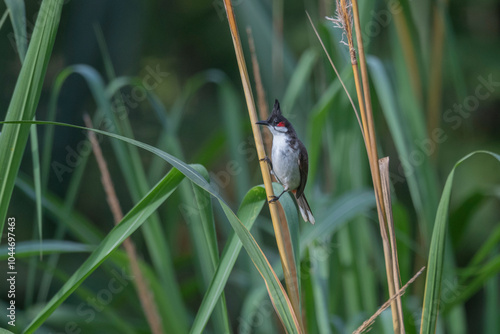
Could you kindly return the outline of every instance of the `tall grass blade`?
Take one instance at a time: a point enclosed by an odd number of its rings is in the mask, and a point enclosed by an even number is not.
[[[222,293],[233,267],[240,252],[242,244],[238,237],[233,233],[229,238],[223,251],[218,266],[197,313],[190,332],[194,334],[202,333],[219,297]],[[252,228],[253,224],[263,207],[266,199],[265,189],[261,186],[256,186],[248,191],[243,200],[237,214],[240,220],[249,231]]]
[[[16,47],[21,63],[23,63],[26,55],[28,44],[28,37],[26,29],[26,20],[25,5],[24,0],[4,0],[8,10],[12,24],[14,32],[14,36]],[[11,46],[14,47],[12,37],[9,33],[9,38],[12,44]]]
[[[307,251],[310,246],[314,246],[316,241],[322,242],[331,238],[335,235],[341,227],[358,215],[364,214],[375,207],[375,200],[373,190],[363,189],[349,192],[338,198],[330,205],[328,210],[319,214],[319,223],[314,226],[310,225],[306,225],[303,229],[300,236],[300,260],[307,260]],[[251,324],[254,313],[262,311],[258,308],[264,303],[265,291],[261,288],[257,288],[249,292],[250,297],[244,303],[241,317],[244,324]],[[283,273],[278,262],[273,264],[273,268],[276,268],[276,273],[281,280],[283,277]],[[252,327],[243,325],[242,328],[242,333],[249,333]],[[286,200],[292,201],[291,197],[286,197]]]
[[[0,19],[0,29],[2,28],[4,23],[5,23],[7,19],[9,14],[9,10],[7,8],[4,12],[4,13]]]
[[[221,205],[228,219],[265,282],[269,295],[278,314],[286,330],[290,333],[300,333],[300,328],[296,317],[289,299],[276,274],[262,251],[248,230],[247,230],[216,189],[211,185],[194,169],[177,158],[150,145],[109,132],[56,122],[28,121],[14,121],[13,123],[54,125],[68,126],[77,129],[92,131],[113,138],[121,140],[160,156],[192,181],[215,197]],[[43,315],[39,314],[38,318],[45,318],[49,316],[45,312],[51,313],[62,301],[55,297],[44,310]],[[60,297],[65,298],[69,296],[70,290],[77,287],[65,286],[64,290],[60,290]],[[139,227],[137,222],[129,222],[131,216],[139,213],[131,211],[123,218],[128,220],[128,225],[132,224],[135,229]],[[82,275],[80,280],[75,277],[74,284],[79,284],[87,277],[89,273],[85,274],[85,270],[78,272]],[[96,263],[95,258],[91,261],[87,259],[88,266],[92,265],[90,269],[94,269],[103,261]],[[121,240],[129,236],[133,232],[127,231],[127,235],[123,235],[118,239]],[[116,230],[121,231],[122,223],[113,230],[117,234]],[[150,214],[149,210],[152,206],[147,206],[144,208]],[[40,325],[40,319],[32,322]],[[159,200],[155,199],[155,205],[159,205]],[[157,187],[148,194],[150,197]],[[147,219],[140,214],[140,218]],[[147,202],[148,197],[142,200]],[[133,208],[137,210],[138,204]],[[0,122],[1,125],[7,122]],[[109,238],[109,233],[105,240]],[[102,242],[101,246],[106,246]],[[116,243],[113,247],[118,247]]]
[[[57,31],[63,2],[62,0],[43,0],[40,11],[20,74],[14,90],[5,120],[9,121],[33,119],[39,99],[47,66],[49,61]],[[0,138],[0,169],[2,173],[0,180],[0,234],[2,233],[13,187],[30,131],[28,124],[11,124],[3,126]]]
[[[37,314],[35,318],[25,330],[25,332],[30,333],[34,332],[57,308],[103,261],[127,238],[144,223],[144,222],[173,192],[183,178],[183,175],[174,169],[163,178],[140,202],[135,205],[123,219],[104,239],[90,256],[68,280],[63,286],[41,311]],[[166,323],[169,319],[164,319]]]
[[[134,283],[142,308],[150,329],[152,333],[157,334],[163,333],[162,325],[157,307],[152,294],[149,288],[149,282],[146,281],[138,265],[138,257],[135,245],[131,238],[127,238],[122,242],[129,259],[130,270],[135,278]],[[93,152],[97,162],[101,176],[101,182],[106,194],[106,199],[114,220],[115,225],[119,223],[123,218],[123,214],[108,167],[107,163],[102,153],[102,151],[95,133],[89,132],[88,134],[92,147]],[[85,113],[84,118],[85,124],[89,127],[94,127],[89,115]]]
[[[500,162],[500,155],[498,154],[486,151],[476,151],[467,155],[456,163],[447,178],[441,197],[436,215],[429,252],[429,256],[422,315],[420,334],[428,334],[435,333],[441,298],[441,285],[444,268],[445,245],[446,235],[446,229],[448,217],[449,204],[454,176],[456,168],[463,162],[472,156],[479,153],[489,154]]]
[[[219,263],[219,257],[215,224],[210,194],[198,186],[191,183],[192,187],[191,197],[194,193],[194,207],[186,209],[186,214],[192,217],[186,222],[191,225],[190,228],[193,239],[197,260],[201,269],[202,279],[205,288],[208,290]],[[214,331],[218,333],[231,333],[231,329],[229,321],[227,308],[224,293],[221,293],[215,307],[212,319],[214,326]],[[192,166],[210,183],[210,178],[207,170],[202,166]],[[182,204],[186,204],[185,200]]]
[[[285,305],[280,301],[280,303],[271,296],[273,304],[286,330],[296,332],[303,332],[302,318],[300,315],[300,299],[298,293],[299,290],[293,251],[290,247],[291,243],[290,238],[290,234],[286,222],[280,221],[278,210],[276,205],[269,205],[275,236],[285,275],[285,280],[289,296],[289,300],[285,294],[287,307],[281,308]],[[248,111],[257,151],[262,175],[268,198],[274,196],[271,179],[267,163],[264,159],[266,155],[262,137],[260,130],[256,122],[258,121],[256,109],[240,38],[232,5],[230,0],[224,0],[224,3],[238,66],[243,87]],[[251,239],[255,244],[255,239]],[[273,272],[274,277],[277,278]]]
[[[167,298],[177,306],[173,309],[177,311],[177,315],[173,318],[181,327],[187,320],[186,309],[180,295],[171,259],[168,239],[163,237],[164,233],[158,213],[154,212],[151,216],[148,223],[143,225],[141,231],[148,242],[146,244],[153,263],[163,281],[165,289],[165,294],[162,298]],[[150,185],[137,147],[133,146],[127,145],[122,141],[111,141],[112,145],[122,173],[123,173],[130,194],[133,200],[137,201],[148,192]],[[98,93],[105,96],[106,105],[102,110],[105,119],[112,122],[114,132],[129,138],[134,138],[134,134],[128,116],[128,111],[122,95],[114,91],[107,90]],[[100,29],[96,29],[98,43],[104,62],[106,72],[110,80],[115,80],[115,73],[106,44],[102,35]],[[111,105],[112,100],[118,108],[113,109]]]
[[[328,287],[328,282],[330,266],[329,261],[325,261],[325,251],[319,242],[315,242],[310,246],[308,247],[311,266],[311,270],[315,273],[310,277],[313,290],[315,307],[315,317],[318,327],[319,333],[326,334],[331,333],[329,301],[328,298],[330,295]]]
[[[31,135],[30,137],[32,158],[33,162],[33,173],[34,181],[36,196],[36,202],[35,219],[37,223],[39,240],[41,247],[42,241],[42,203],[41,205],[42,197],[41,177],[40,164],[40,160],[38,140],[37,129],[35,125],[31,125],[30,130]],[[42,256],[42,253],[40,249],[40,256]]]
[[[89,252],[93,251],[96,247],[89,245],[75,242],[71,241],[51,240],[45,240],[43,245],[42,250],[44,254],[67,253],[72,253]],[[34,256],[38,254],[40,250],[40,243],[33,241],[25,241],[16,243],[16,258],[24,258]],[[8,248],[5,244],[5,246],[0,246],[0,261],[6,261],[8,258]]]

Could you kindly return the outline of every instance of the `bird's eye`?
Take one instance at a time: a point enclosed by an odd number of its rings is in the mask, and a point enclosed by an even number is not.
[[[280,127],[285,127],[285,123],[282,121],[278,123],[277,126]]]

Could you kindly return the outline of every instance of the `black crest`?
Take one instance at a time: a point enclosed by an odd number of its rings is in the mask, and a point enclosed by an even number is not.
[[[276,98],[273,110],[267,121],[269,125],[274,126],[275,126],[280,122],[285,122],[286,126],[289,128],[290,124],[287,119],[283,116],[281,111],[279,102]]]
[[[283,115],[282,114],[280,107],[279,101],[276,99],[275,98],[275,103],[273,108],[272,115],[279,116]]]

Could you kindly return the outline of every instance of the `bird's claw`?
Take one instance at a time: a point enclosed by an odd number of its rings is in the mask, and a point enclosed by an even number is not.
[[[266,161],[267,163],[271,163],[271,161],[268,156],[263,157],[265,158],[259,159],[259,161]]]
[[[279,197],[275,196],[271,196],[271,200],[268,201],[269,204],[273,203],[277,201],[278,201]]]
[[[273,166],[272,162],[269,158],[268,156],[263,157],[265,158],[259,159],[259,161],[263,161],[267,162],[268,166],[269,170],[270,168],[271,174],[273,171]]]

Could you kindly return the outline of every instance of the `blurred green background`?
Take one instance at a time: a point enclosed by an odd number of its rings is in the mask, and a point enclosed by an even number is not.
[[[186,162],[203,164],[225,199],[235,212],[249,188],[262,183],[232,42],[222,1],[66,0],[36,116],[38,120],[49,120],[51,95],[58,75],[70,65],[83,64],[107,86],[116,77],[128,77],[139,86],[126,86],[110,100],[114,111],[128,116],[135,139],[159,147]],[[394,208],[403,284],[426,262],[435,211],[446,177],[457,160],[478,148],[500,153],[500,3],[496,1],[404,1],[361,1],[361,22],[370,72],[379,153],[390,158]],[[343,195],[372,188],[366,154],[354,113],[310,26],[305,11],[310,14],[351,93],[355,96],[347,47],[341,43],[343,33],[324,17],[334,15],[334,1],[233,1],[250,73],[253,77],[245,27],[252,29],[268,107],[279,98],[285,115],[290,119],[311,154],[310,176],[306,191],[314,212],[329,225],[329,210]],[[457,169],[450,208],[448,256],[454,262],[451,276],[444,279],[455,299],[441,303],[451,305],[437,331],[445,333],[489,333],[500,328],[500,320],[495,317],[500,305],[498,264],[473,288],[465,273],[473,257],[497,229],[500,218],[500,175],[497,162],[486,156],[478,156]],[[327,260],[313,271],[307,259],[302,259],[304,310],[310,332],[325,332],[312,313],[325,306],[330,330],[336,334],[352,331],[388,298],[376,214],[372,207],[308,246],[329,250]],[[50,147],[41,146],[41,152],[51,149],[50,166],[43,172],[48,192],[62,204],[74,190],[76,196],[69,210],[83,216],[104,235],[114,224],[101,183],[99,170],[92,154],[80,174],[78,153],[87,137],[79,130],[57,126]],[[183,195],[176,191],[159,210],[166,243],[188,319],[192,322],[205,291],[196,260],[196,248],[185,219],[190,214]],[[231,328],[236,332],[279,333],[280,323],[273,317],[268,297],[251,299],[263,282],[246,254],[242,252],[225,289]],[[21,260],[18,281],[21,322],[30,320],[37,309],[85,259],[87,255],[71,253],[51,261]],[[74,320],[85,331],[122,332],[99,313],[95,322],[71,310],[101,289],[114,265],[107,262],[83,283],[86,293],[72,295],[47,323],[42,332],[64,331],[64,319]],[[82,76],[72,74],[64,83],[57,99],[55,121],[83,125],[83,113],[94,115],[100,107]],[[9,21],[0,29],[0,77],[0,116],[3,120],[21,67]],[[34,202],[17,186],[12,197],[8,215],[17,217],[17,241],[37,239]],[[134,332],[149,332],[131,284],[107,305]],[[137,202],[121,162],[108,138],[101,142],[124,213]],[[407,333],[417,332],[425,276],[420,277],[404,298]],[[270,260],[279,259],[270,222],[265,212],[257,221],[252,232]],[[86,243],[51,214],[44,214],[43,239],[61,239]],[[145,168],[151,187],[171,168],[142,150],[138,160]],[[218,205],[214,205],[217,236],[221,250],[232,230]],[[132,237],[142,258],[151,265],[148,237],[136,232]],[[39,4],[29,0],[26,4],[27,31],[31,33]],[[28,148],[21,166],[21,179],[31,181],[33,170]],[[390,332],[390,313],[384,313],[374,332]],[[486,259],[498,258],[498,239],[494,239]],[[401,37],[396,15],[405,23],[410,39]],[[43,287],[37,278],[49,273],[57,276]],[[313,289],[321,285],[326,305],[320,304]],[[43,144],[49,127],[39,126],[39,141]],[[253,309],[267,309],[263,314],[246,311],[254,303]],[[436,17],[442,17],[442,31],[436,30]],[[439,131],[439,141],[426,139],[435,132]],[[408,51],[415,58],[414,67],[408,63]],[[70,186],[75,176],[81,180],[79,186]],[[415,88],[412,73],[416,73],[420,84]],[[210,324],[206,332],[217,333]]]

